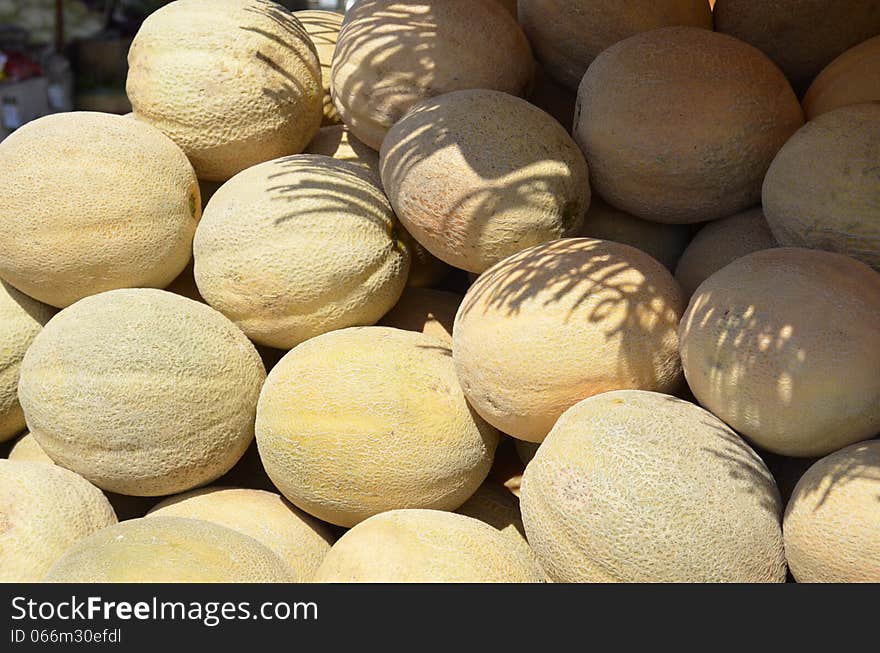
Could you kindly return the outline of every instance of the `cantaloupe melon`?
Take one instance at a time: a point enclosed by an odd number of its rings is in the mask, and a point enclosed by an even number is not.
[[[803,107],[807,120],[811,120],[822,114],[841,107],[871,102],[880,102],[880,36],[876,36],[848,50],[828,65],[812,83],[803,99]]]
[[[111,506],[100,490],[73,472],[42,462],[33,462],[20,460],[0,460],[0,582],[38,582],[53,564],[77,541],[116,523],[116,517]]]
[[[779,69],[760,51],[734,38],[706,30],[686,27],[671,27],[645,32],[620,42],[598,55],[579,87],[575,135],[588,160],[594,190],[612,205],[643,219],[671,223],[693,223],[727,217],[760,203],[762,180],[778,150],[803,123],[803,114],[797,98]]]
[[[257,583],[294,582],[294,576],[280,557],[255,539],[231,529],[206,521],[178,517],[164,516],[131,520],[98,532],[74,545],[51,567],[44,579],[46,583]]]
[[[505,93],[480,89],[453,92],[422,102],[388,131],[380,152],[380,167],[383,185],[395,212],[408,232],[431,253],[448,264],[472,272],[482,272],[504,258],[533,245],[574,234],[581,225],[590,201],[589,174],[583,155],[565,129],[544,112],[524,100]]]
[[[401,2],[393,0],[360,0],[347,12],[334,57],[331,74],[331,90],[334,102],[344,122],[361,141],[378,151],[387,131],[419,101],[456,90],[486,88],[523,96],[529,91],[534,76],[534,65],[529,44],[517,22],[497,0],[458,0]]]
[[[190,256],[192,239],[202,210],[196,175],[180,148],[152,126],[120,116],[87,112],[54,114],[29,123],[0,143],[0,175],[5,180],[0,211],[0,277],[34,299],[61,308],[84,297],[111,289],[140,286],[165,287],[183,270]]]
[[[576,404],[560,418],[527,467],[523,479],[521,506],[527,537],[549,577],[558,582],[784,582],[786,575],[781,526],[782,506],[774,480],[757,454],[719,419],[695,405],[667,395],[641,391],[617,391],[595,396]]]
[[[764,181],[763,201],[766,217],[776,239],[785,246],[807,247],[838,252],[854,257],[880,271],[880,104],[862,104],[840,108],[822,115],[808,123],[787,142],[773,162]]]
[[[591,62],[604,50],[618,42],[637,33],[672,25],[686,25],[712,30],[712,15],[706,0],[654,0],[650,2],[627,3],[616,0],[593,0],[587,3],[580,0],[519,0],[519,19],[535,51],[535,56],[554,78],[575,91]]]
[[[713,274],[731,262],[752,252],[776,247],[777,243],[768,225],[762,209],[758,207],[708,224],[699,231],[682,255],[675,269],[675,277],[681,286],[687,298],[691,297],[699,285]]]
[[[832,454],[814,464],[799,481],[787,507],[784,522],[784,534],[786,555],[793,575],[801,583],[880,583],[880,465],[880,441],[875,440],[850,446]]]
[[[336,12],[319,10],[303,10],[294,12],[294,16],[298,19],[314,44],[320,65],[323,88],[323,116],[322,125],[336,125],[342,122],[333,103],[330,91],[330,79],[331,65],[344,15]]]
[[[453,334],[453,356],[462,387],[472,406],[484,419],[512,437],[534,442],[542,441],[560,415],[572,405],[589,396],[611,390],[632,388],[672,392],[682,380],[678,351],[677,327],[685,305],[679,288],[668,269],[642,251],[618,243],[588,239],[564,239],[528,249],[505,260],[481,275],[468,291],[456,317]]]
[[[19,396],[31,434],[57,464],[75,471],[102,489],[135,496],[159,496],[188,490],[218,478],[233,466],[252,440],[257,397],[266,374],[256,350],[234,324],[208,306],[165,291],[146,289],[115,290],[82,300],[58,313],[35,339],[22,362]]]
[[[147,518],[164,517],[179,517],[202,520],[225,526],[257,540],[278,555],[287,566],[295,582],[309,582],[335,539],[326,526],[296,508],[276,493],[253,489],[214,487],[189,492],[166,499],[148,513]]]
[[[205,301],[237,324],[255,343],[286,350],[326,331],[352,326],[374,324],[397,302],[405,286],[409,268],[410,255],[398,235],[399,228],[390,204],[369,171],[360,166],[319,155],[299,155],[267,162],[243,171],[218,190],[205,212],[194,239],[195,280]]]
[[[317,132],[322,120],[323,87],[318,55],[308,33],[292,13],[271,0],[225,0],[221,11],[214,0],[176,0],[152,13],[141,26],[129,49],[127,91],[136,117],[162,130],[186,152],[201,179],[222,182],[248,167],[272,159],[301,152]]]
[[[40,462],[54,465],[54,461],[50,458],[32,435],[26,432],[17,440],[10,450],[8,460],[31,462]]]
[[[379,512],[400,508],[428,508],[452,511],[469,498],[489,473],[499,434],[470,410],[455,374],[448,346],[438,339],[423,334],[386,327],[356,327],[328,333],[305,342],[288,353],[270,373],[259,400],[256,428],[259,451],[268,475],[283,494],[298,507],[329,523],[349,527]]]
[[[778,248],[755,252],[734,261],[707,279],[695,292],[680,327],[681,357],[688,384],[701,404],[747,438],[770,452],[799,457],[820,456],[880,433],[880,278],[880,274],[863,264],[841,254],[796,248]]]
[[[351,163],[362,165],[372,171],[378,180],[379,176],[379,156],[377,152],[364,144],[355,137],[348,128],[343,125],[334,125],[321,128],[303,153],[327,156]]]
[[[493,527],[476,519],[462,515],[434,510],[402,509],[379,514],[359,524],[343,535],[326,556],[315,578],[316,582],[357,582],[407,583],[422,582],[449,583],[531,583],[544,581],[541,571],[523,549]]]
[[[399,302],[380,320],[379,325],[423,333],[437,338],[451,347],[452,341],[452,331],[456,313],[464,297],[447,291],[421,288],[410,288],[405,290]]]

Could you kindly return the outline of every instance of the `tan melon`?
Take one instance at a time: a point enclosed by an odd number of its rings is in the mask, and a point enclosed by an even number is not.
[[[271,550],[253,538],[226,527],[206,521],[177,517],[165,516],[130,520],[98,532],[74,545],[53,566],[44,578],[46,583],[260,583],[293,582],[294,578],[286,564]]]
[[[322,125],[335,125],[342,122],[333,103],[330,91],[330,79],[331,65],[344,15],[336,12],[317,10],[303,10],[292,13],[300,22],[314,44],[320,65],[323,88],[323,116]]]
[[[339,38],[331,72],[331,90],[334,102],[344,122],[361,141],[378,151],[387,131],[417,103],[425,99],[456,90],[486,88],[523,96],[529,91],[534,76],[534,65],[529,44],[517,22],[497,0],[460,0],[401,2],[393,0],[359,0],[347,13]]]
[[[26,432],[15,442],[10,451],[8,457],[9,460],[29,462],[40,462],[54,465],[54,461],[50,458],[32,435]]]
[[[462,387],[472,406],[484,419],[512,437],[533,442],[542,441],[560,415],[572,405],[589,396],[611,390],[631,388],[671,392],[679,386],[682,378],[678,352],[677,327],[685,306],[680,290],[669,271],[644,252],[620,243],[587,239],[565,239],[534,247],[509,258],[482,274],[468,291],[456,317],[453,334],[453,356]]]
[[[149,289],[116,290],[84,299],[56,315],[36,338],[24,358],[18,392],[31,434],[57,464],[72,469],[103,489],[127,495],[158,496],[184,491],[216,479],[233,466],[252,440],[257,398],[266,373],[252,343],[228,320],[209,307],[168,292]]]
[[[376,515],[352,528],[330,550],[315,577],[316,582],[350,583],[355,582],[411,583],[528,583],[543,582],[542,572],[522,547],[488,524],[467,516],[435,510],[404,509],[391,511]]]
[[[592,64],[579,89],[575,137],[588,159],[594,191],[614,206],[640,218],[666,223],[693,223],[726,217],[760,204],[762,180],[776,153],[804,121],[798,100],[780,70],[760,51],[734,38],[706,30],[686,27],[670,27],[635,35],[605,50]]]
[[[592,397],[574,406],[562,416],[527,467],[523,479],[521,506],[527,537],[549,577],[556,582],[785,582],[786,573],[781,524],[782,506],[774,480],[760,458],[737,434],[708,412],[692,404],[667,395],[641,391],[616,391]]]
[[[755,251],[776,247],[777,243],[768,225],[762,209],[758,207],[708,224],[699,231],[682,255],[675,269],[675,277],[688,298],[693,295],[699,285],[713,274],[731,262]]]
[[[807,120],[811,120],[825,113],[841,107],[871,102],[880,102],[880,36],[876,36],[848,50],[828,65],[812,83],[803,100],[803,107]]]
[[[454,293],[438,290],[419,288],[408,288],[403,294],[399,302],[380,320],[379,325],[411,331],[417,331],[439,339],[450,347],[452,343],[452,331],[456,313],[463,297]]]
[[[880,33],[880,2],[876,0],[765,0],[761,2],[750,0],[717,0],[714,10],[715,29],[751,44],[763,51],[781,68],[799,92],[803,92],[817,75],[837,57],[850,48]]]
[[[17,460],[0,460],[0,583],[31,583],[40,581],[49,568],[77,541],[116,523],[117,519],[111,506],[100,490],[73,472],[41,462]]]
[[[208,521],[231,529],[253,538],[267,547],[282,559],[287,566],[295,582],[307,582],[311,580],[324,557],[335,539],[327,526],[297,509],[278,494],[257,489],[227,488],[214,486],[167,498],[148,513],[147,518],[164,517],[180,517]]]
[[[835,253],[795,248],[761,250],[738,259],[708,278],[696,291],[680,326],[682,365],[689,385],[700,403],[744,436],[768,451],[789,456],[807,457],[824,455],[880,432],[880,277],[878,273],[856,260]]]
[[[792,573],[799,583],[880,583],[880,464],[880,441],[875,440],[849,446],[824,458],[813,465],[800,480],[787,507],[784,522],[785,551]]]
[[[335,331],[312,339],[291,350],[271,372],[260,396],[256,428],[259,451],[268,475],[286,498],[300,508],[324,521],[343,526],[353,525],[377,513],[398,508],[426,508],[452,510],[460,506],[482,483],[490,468],[499,437],[497,432],[472,413],[459,386],[448,347],[441,340],[419,333],[384,327],[363,327]]]
[[[179,147],[152,126],[120,116],[87,112],[54,114],[29,123],[0,143],[0,175],[5,180],[0,222],[0,277],[29,296],[53,306],[64,307],[84,297],[112,289],[141,286],[165,287],[183,270],[190,256],[192,239],[201,213],[200,193],[194,171]]]
[[[594,0],[588,3],[578,0],[519,0],[519,19],[535,51],[535,56],[554,78],[572,90],[576,90],[589,65],[604,50],[622,40],[638,33],[667,26],[684,25],[712,30],[712,15],[706,0],[655,0],[651,2],[627,3],[616,0]]]
[[[533,245],[571,235],[580,227],[590,202],[589,173],[582,154],[566,130],[544,112],[524,100],[505,93],[480,89],[453,92],[422,102],[390,129],[379,154],[383,185],[395,212],[408,232],[431,253],[448,264],[472,272],[482,272],[504,258]]]
[[[817,248],[847,254],[880,270],[880,104],[863,104],[840,108],[820,116],[806,125],[782,148],[769,170],[763,185],[763,200],[766,217],[776,239],[784,246]]]
[[[323,126],[305,150],[306,154],[314,154],[327,156],[350,163],[362,165],[372,171],[379,181],[379,156],[377,152],[364,144],[355,137],[345,125]]]
[[[333,329],[374,324],[397,303],[406,283],[411,257],[399,237],[399,228],[390,204],[370,173],[361,166],[317,155],[297,155],[260,164],[240,173],[218,190],[205,212],[194,239],[195,280],[205,301],[233,321],[256,343],[280,349],[289,349],[306,340]]]
[[[141,26],[129,49],[127,91],[136,117],[157,127],[175,141],[190,158],[200,179],[222,182],[248,167],[273,159],[302,152],[321,125],[323,93],[318,53],[303,25],[285,8],[268,0],[225,0],[221,11],[214,0],[176,0],[152,13]]]

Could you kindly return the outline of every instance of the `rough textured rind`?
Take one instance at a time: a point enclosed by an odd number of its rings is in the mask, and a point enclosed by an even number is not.
[[[345,125],[335,125],[322,127],[303,153],[328,156],[339,160],[361,165],[367,168],[375,175],[377,183],[381,183],[379,169],[379,156],[377,152],[357,139]]]
[[[697,289],[681,322],[680,335],[682,361],[687,382],[700,403],[749,440],[772,452],[797,457],[821,456],[880,432],[880,290],[880,275],[864,264],[839,254],[796,248],[778,248],[755,252],[734,261],[710,277]]]
[[[785,513],[784,532],[786,555],[793,575],[801,583],[880,583],[880,440],[851,445],[815,463],[798,482]]]
[[[768,222],[776,239],[783,245],[827,250],[846,254],[880,270],[880,104],[862,104],[837,109],[812,120],[793,136],[779,152],[768,172],[763,184],[763,205]]]
[[[53,583],[263,583],[294,582],[293,575],[281,559],[257,540],[231,529],[210,522],[178,517],[162,516],[127,521],[101,531],[77,543],[49,570],[43,581]]]
[[[49,568],[75,543],[99,530],[115,524],[117,520],[111,506],[100,490],[73,472],[46,463],[17,460],[0,460],[0,582],[31,583],[40,581]]]
[[[527,537],[550,579],[559,582],[784,582],[786,575],[781,526],[782,504],[773,478],[757,454],[725,424],[700,407],[670,396],[642,391],[616,391],[589,398],[571,408],[560,418],[527,467],[523,479],[521,505]]]
[[[452,343],[452,332],[456,313],[463,299],[461,295],[445,291],[421,288],[407,288],[394,308],[385,315],[378,324],[405,330],[420,332],[440,339],[450,347]]]
[[[266,471],[279,490],[295,505],[326,522],[349,527],[379,512],[400,508],[456,509],[472,494],[488,474],[500,435],[470,410],[456,377],[447,344],[424,334],[383,327],[362,327],[331,332],[305,342],[288,353],[271,372],[261,394],[257,414],[257,443]]]
[[[212,487],[193,491],[166,499],[151,510],[146,517],[181,517],[207,521],[232,529],[257,540],[278,555],[288,567],[294,582],[309,582],[335,539],[327,526],[296,508],[276,493],[253,489]]]
[[[526,250],[509,258],[482,274],[468,291],[456,317],[453,333],[453,356],[461,384],[470,403],[479,414],[503,432],[520,439],[541,442],[563,411],[586,397],[611,390],[630,388],[674,392],[682,380],[677,331],[684,304],[681,291],[670,272],[646,253],[623,244],[589,239],[563,239]]]
[[[53,460],[48,456],[36,440],[31,434],[26,432],[15,443],[9,451],[8,459],[17,461],[36,462],[55,464]]]
[[[761,52],[737,39],[697,28],[670,27],[639,34],[614,45],[596,58],[580,84],[574,134],[589,163],[593,190],[615,207],[644,219],[672,223],[693,223],[730,216],[760,203],[762,180],[778,150],[803,123],[803,114],[797,98],[780,70]]]
[[[543,583],[543,573],[523,548],[493,527],[476,519],[457,514],[433,510],[406,509],[389,511],[372,517],[351,529],[331,549],[318,571],[315,581],[340,583],[365,582],[406,583]]]
[[[846,51],[826,67],[813,82],[804,97],[803,106],[807,120],[812,120],[820,115],[841,107],[871,102],[880,102],[880,36],[876,36]]]
[[[590,202],[590,188],[587,164],[573,139],[551,116],[524,100],[502,92],[478,89],[453,92],[422,102],[390,129],[380,151],[380,167],[383,184],[396,213],[409,233],[431,253],[448,264],[472,272],[482,272],[502,259],[528,247],[577,233]]]
[[[210,307],[164,291],[148,289],[116,290],[84,299],[56,315],[33,342],[22,363],[19,395],[30,432],[55,462],[78,473],[102,489],[135,496],[158,496],[188,490],[216,479],[232,467],[252,441],[256,402],[266,372],[255,349],[235,325]]]
[[[521,96],[527,95],[533,80],[534,65],[528,41],[515,19],[497,0],[458,0],[402,2],[391,0],[359,0],[347,13],[339,38],[331,72],[331,90],[334,102],[344,122],[361,141],[378,151],[388,129],[421,100],[461,89],[493,89]]]
[[[215,0],[177,0],[152,13],[141,26],[128,53],[127,94],[137,118],[158,127],[185,151],[202,180],[225,181],[241,170],[261,162],[302,152],[321,125],[323,91],[320,65],[315,47],[301,23],[281,5],[267,0],[225,0],[220,10]]]
[[[198,228],[194,242],[195,278],[199,291],[208,303],[238,325],[255,343],[287,350],[310,338],[335,329],[374,324],[398,301],[407,281],[411,256],[399,236],[399,227],[390,204],[370,172],[360,166],[319,155],[297,155],[260,164],[238,174],[215,193]]]
[[[54,114],[29,123],[0,143],[0,175],[4,180],[0,218],[0,277],[27,295],[52,306],[63,307],[91,294],[124,287],[165,287],[181,272],[190,257],[192,240],[201,212],[200,192],[194,170],[179,147],[150,125],[120,116],[89,112]]]
[[[758,207],[708,224],[699,231],[682,255],[675,269],[675,277],[683,289],[686,298],[690,298],[702,282],[729,263],[750,253],[778,246],[768,225],[762,209]]]
[[[322,126],[337,125],[341,123],[341,119],[333,103],[330,91],[330,81],[331,65],[344,15],[336,12],[317,10],[294,11],[294,16],[298,19],[314,44],[320,65],[323,88],[323,113]]]
[[[534,49],[536,57],[554,78],[575,91],[588,68],[598,54],[618,42],[637,33],[668,26],[684,25],[711,30],[713,25],[711,12],[706,0],[653,0],[649,2],[622,2],[616,0],[518,0],[519,19]]]

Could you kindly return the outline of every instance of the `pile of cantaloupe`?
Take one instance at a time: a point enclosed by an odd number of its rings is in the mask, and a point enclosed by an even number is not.
[[[175,0],[147,18],[130,48],[128,88],[133,114],[67,113],[34,120],[0,144],[0,448],[0,581],[23,582],[880,582],[880,0],[810,1],[358,0],[346,14],[288,11],[270,0]]]

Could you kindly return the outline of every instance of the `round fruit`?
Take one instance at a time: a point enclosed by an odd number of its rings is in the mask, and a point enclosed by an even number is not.
[[[871,441],[850,446],[826,457],[814,464],[799,481],[786,510],[784,525],[785,551],[792,573],[800,583],[880,583],[880,456],[880,441]]]
[[[589,396],[612,390],[630,388],[673,392],[681,383],[677,330],[684,304],[680,289],[667,269],[643,252],[624,244],[588,239],[564,239],[528,249],[509,258],[482,274],[468,291],[456,317],[453,334],[453,355],[459,378],[469,402],[480,415],[503,432],[531,442],[541,442],[561,414],[572,405]]]
[[[759,251],[738,259],[708,278],[696,292],[680,325],[682,365],[689,385],[699,402],[737,431],[766,450],[784,455],[804,457],[824,455],[880,432],[880,278],[880,274],[861,263],[840,254],[795,248],[780,248]]]
[[[116,517],[111,506],[101,491],[73,472],[41,462],[27,462],[20,460],[0,460],[0,582],[32,583],[40,581],[45,573],[66,550],[79,540],[116,523]]]
[[[829,64],[813,82],[804,97],[803,104],[806,117],[809,121],[820,115],[841,107],[871,102],[880,102],[880,35],[850,49]]]
[[[225,0],[221,11],[214,0],[176,0],[152,13],[141,26],[128,53],[127,94],[136,117],[159,128],[184,150],[202,180],[225,181],[240,171],[261,162],[301,152],[311,140],[321,124],[323,94],[320,65],[315,47],[301,23],[281,5],[265,0]]]
[[[165,287],[182,271],[190,257],[192,240],[201,211],[199,187],[193,170],[180,148],[157,130],[143,122],[109,114],[78,112],[51,115],[29,123],[0,143],[0,176],[5,181],[0,212],[0,277],[29,296],[53,306],[64,307],[84,297],[112,289],[141,286]]]
[[[243,583],[294,582],[292,573],[280,558],[257,540],[233,530],[210,522],[193,519],[165,516],[130,520],[100,531],[76,544],[50,569],[44,580],[53,583]]]
[[[424,582],[447,583],[526,583],[543,582],[543,574],[523,548],[489,525],[470,517],[441,511],[408,509],[390,511],[374,516],[351,529],[331,549],[317,573],[316,582],[364,582],[403,583]]]
[[[693,223],[726,217],[760,203],[762,179],[779,149],[803,123],[802,110],[785,77],[767,57],[754,48],[731,37],[696,28],[674,27],[650,31],[628,38],[600,54],[588,70],[579,89],[575,136],[589,163],[594,190],[614,206],[643,219],[671,223]]]
[[[321,128],[315,137],[306,149],[304,153],[328,156],[346,162],[362,165],[370,170],[375,176],[378,184],[380,183],[379,164],[379,157],[378,153],[361,142],[343,125],[335,125]]]
[[[390,0],[359,0],[347,13],[338,41],[331,72],[331,89],[334,102],[344,122],[361,141],[378,151],[388,129],[421,100],[456,90],[486,88],[524,96],[533,80],[534,65],[529,44],[517,22],[497,0],[445,0],[441,3],[424,0],[405,2]]]
[[[31,433],[55,463],[75,471],[102,489],[135,496],[158,496],[187,490],[214,480],[233,466],[252,440],[256,403],[265,374],[259,355],[244,335],[228,320],[208,306],[165,291],[146,289],[116,290],[87,298],[58,313],[32,343],[22,363],[19,396]]]
[[[344,15],[336,12],[315,10],[294,11],[294,16],[298,19],[308,34],[315,47],[320,65],[323,88],[323,116],[322,125],[335,125],[341,122],[339,115],[333,103],[330,91],[330,81],[331,65]]]
[[[351,526],[375,514],[397,508],[432,508],[449,511],[459,507],[480,485],[488,473],[500,435],[471,412],[456,377],[447,344],[424,334],[383,327],[362,327],[332,332],[309,340],[288,353],[270,373],[259,400],[256,430],[260,455],[271,480],[290,501],[308,513],[336,525]]]
[[[8,459],[10,460],[30,462],[39,462],[53,464],[55,463],[45,452],[33,436],[29,433],[25,433],[17,440],[9,452]]]
[[[773,234],[782,245],[815,248],[843,253],[860,260],[880,271],[880,104],[862,104],[837,109],[816,118],[797,132],[781,150],[771,166],[764,182],[763,195],[764,211]]]
[[[460,295],[445,291],[421,288],[408,288],[393,309],[382,318],[380,325],[411,331],[417,331],[438,338],[450,347],[452,343],[452,331],[456,313],[463,299]]]
[[[527,537],[549,577],[556,582],[784,582],[786,575],[781,526],[782,505],[773,478],[757,454],[725,424],[701,408],[672,396],[640,391],[616,391],[589,398],[571,408],[561,417],[524,471],[521,504]]]
[[[565,129],[549,115],[524,100],[505,93],[487,90],[467,90],[450,93],[422,102],[390,129],[381,149],[380,167],[384,188],[403,226],[436,257],[458,268],[479,273],[508,256],[533,245],[573,234],[581,225],[590,201],[589,173],[582,154]]]

